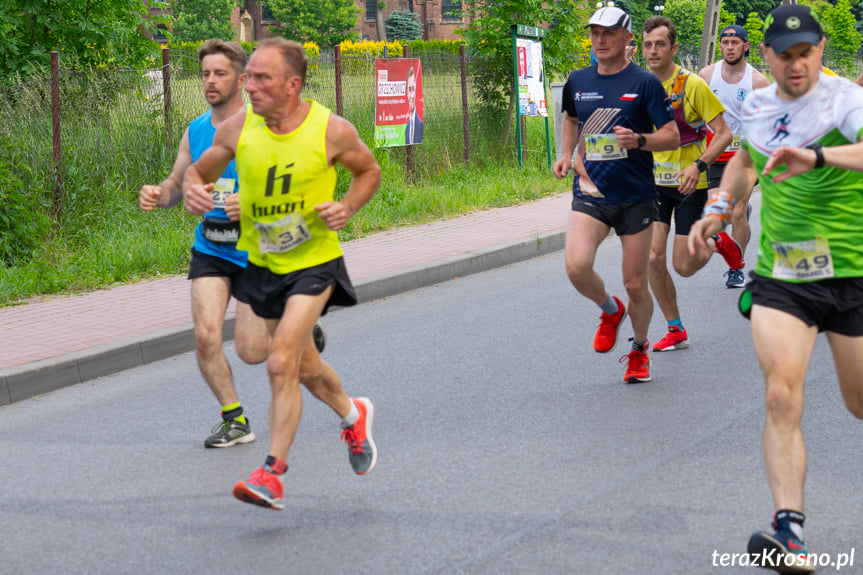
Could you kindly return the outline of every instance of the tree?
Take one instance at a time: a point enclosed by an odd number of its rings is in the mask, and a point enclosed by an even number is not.
[[[182,41],[197,42],[213,38],[229,41],[233,39],[235,34],[231,20],[232,13],[237,5],[236,0],[180,0],[172,5],[175,19],[172,31],[177,40]]]
[[[747,16],[743,29],[746,29],[750,44],[750,53],[749,62],[756,67],[763,64],[759,47],[763,40],[763,34],[764,22],[756,12],[750,12]]]
[[[574,59],[582,50],[578,41],[586,36],[585,25],[593,9],[573,0],[558,0],[550,2],[539,0],[482,0],[462,3],[466,24],[455,31],[467,40],[468,48],[471,52],[474,92],[480,104],[480,111],[484,118],[491,118],[499,122],[501,115],[506,114],[507,120],[501,143],[505,145],[510,131],[517,97],[513,85],[513,53],[511,26],[516,25],[538,26],[543,22],[549,22],[548,35],[543,39],[546,73],[548,77],[561,76],[574,68]]]
[[[32,70],[47,67],[51,50],[60,50],[66,66],[73,62],[83,66],[117,67],[142,65],[144,58],[153,52],[156,43],[146,37],[144,31],[155,32],[157,25],[170,23],[168,17],[150,18],[149,7],[167,8],[166,2],[158,0],[7,0],[0,0],[0,71],[0,80],[15,75],[26,75]]]
[[[385,20],[386,34],[387,38],[391,41],[396,40],[405,40],[407,41],[421,39],[423,32],[423,27],[417,20],[418,14],[405,10],[396,10]]]
[[[687,54],[699,54],[706,5],[705,0],[667,0],[664,4],[665,8],[663,14],[674,22],[677,30],[677,38],[681,51]]]
[[[763,19],[769,11],[781,3],[779,0],[722,0],[722,8],[727,10],[736,16],[736,21],[732,22],[743,26],[749,14],[754,12]],[[752,46],[757,48],[757,45]]]
[[[351,37],[353,29],[357,24],[361,11],[352,0],[266,0],[266,5],[272,9],[273,16],[281,24],[269,27],[270,32],[298,42],[311,41],[323,48],[330,48]]]
[[[838,0],[837,4],[826,9],[822,14],[822,21],[825,32],[828,38],[828,45],[839,67],[847,69],[851,67],[861,43],[862,36],[855,28],[856,20],[852,12],[849,0]]]

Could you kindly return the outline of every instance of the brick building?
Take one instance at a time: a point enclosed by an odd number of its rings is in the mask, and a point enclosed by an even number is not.
[[[390,0],[384,3],[388,6],[384,11],[384,18],[388,17],[394,10],[400,9],[414,12],[419,15],[419,21],[423,27],[423,40],[445,39],[450,40],[458,39],[455,33],[456,27],[463,22],[463,18],[451,15],[451,11],[461,9],[462,1],[446,0]],[[268,30],[269,26],[279,24],[272,16],[272,11],[262,7],[262,0],[245,0],[241,7],[235,8],[231,19],[236,32],[235,41],[253,42],[261,40],[272,35]],[[361,38],[376,41],[377,37],[375,21],[375,6],[379,0],[354,0],[356,5],[361,11],[358,23],[354,30]],[[151,9],[152,13],[162,13],[158,10]]]

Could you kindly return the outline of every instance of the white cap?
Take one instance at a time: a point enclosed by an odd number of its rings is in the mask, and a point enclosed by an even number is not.
[[[597,25],[609,29],[616,29],[622,27],[631,33],[631,19],[629,15],[621,9],[613,6],[598,9],[591,17],[586,27]]]

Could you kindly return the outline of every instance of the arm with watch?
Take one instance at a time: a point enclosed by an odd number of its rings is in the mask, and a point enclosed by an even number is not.
[[[712,139],[707,147],[693,163],[682,169],[679,175],[681,183],[679,190],[680,194],[688,195],[696,190],[702,174],[708,169],[709,165],[713,163],[731,143],[733,138],[731,131],[724,119],[723,114],[721,113],[707,123],[714,134]]]
[[[680,140],[676,123],[673,119],[652,133],[641,134],[622,126],[614,126],[614,131],[619,147],[626,149],[639,149],[653,152],[656,151],[670,151],[678,148]]]

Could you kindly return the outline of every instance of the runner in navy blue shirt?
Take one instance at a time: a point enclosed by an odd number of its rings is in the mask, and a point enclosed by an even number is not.
[[[552,166],[555,177],[564,178],[574,166],[573,203],[566,240],[566,271],[577,291],[602,307],[601,322],[594,339],[594,350],[605,354],[615,347],[620,327],[628,309],[619,298],[610,295],[592,266],[599,246],[612,227],[621,239],[623,250],[622,270],[634,334],[632,349],[626,356],[627,368],[623,379],[628,383],[651,381],[647,335],[654,304],[648,285],[648,264],[652,225],[657,216],[652,151],[675,150],[679,145],[679,136],[670,101],[657,77],[626,60],[626,46],[632,38],[630,17],[618,7],[604,7],[595,12],[589,22],[591,42],[598,65],[572,72],[564,88],[563,156]],[[578,151],[573,162],[573,151]]]

